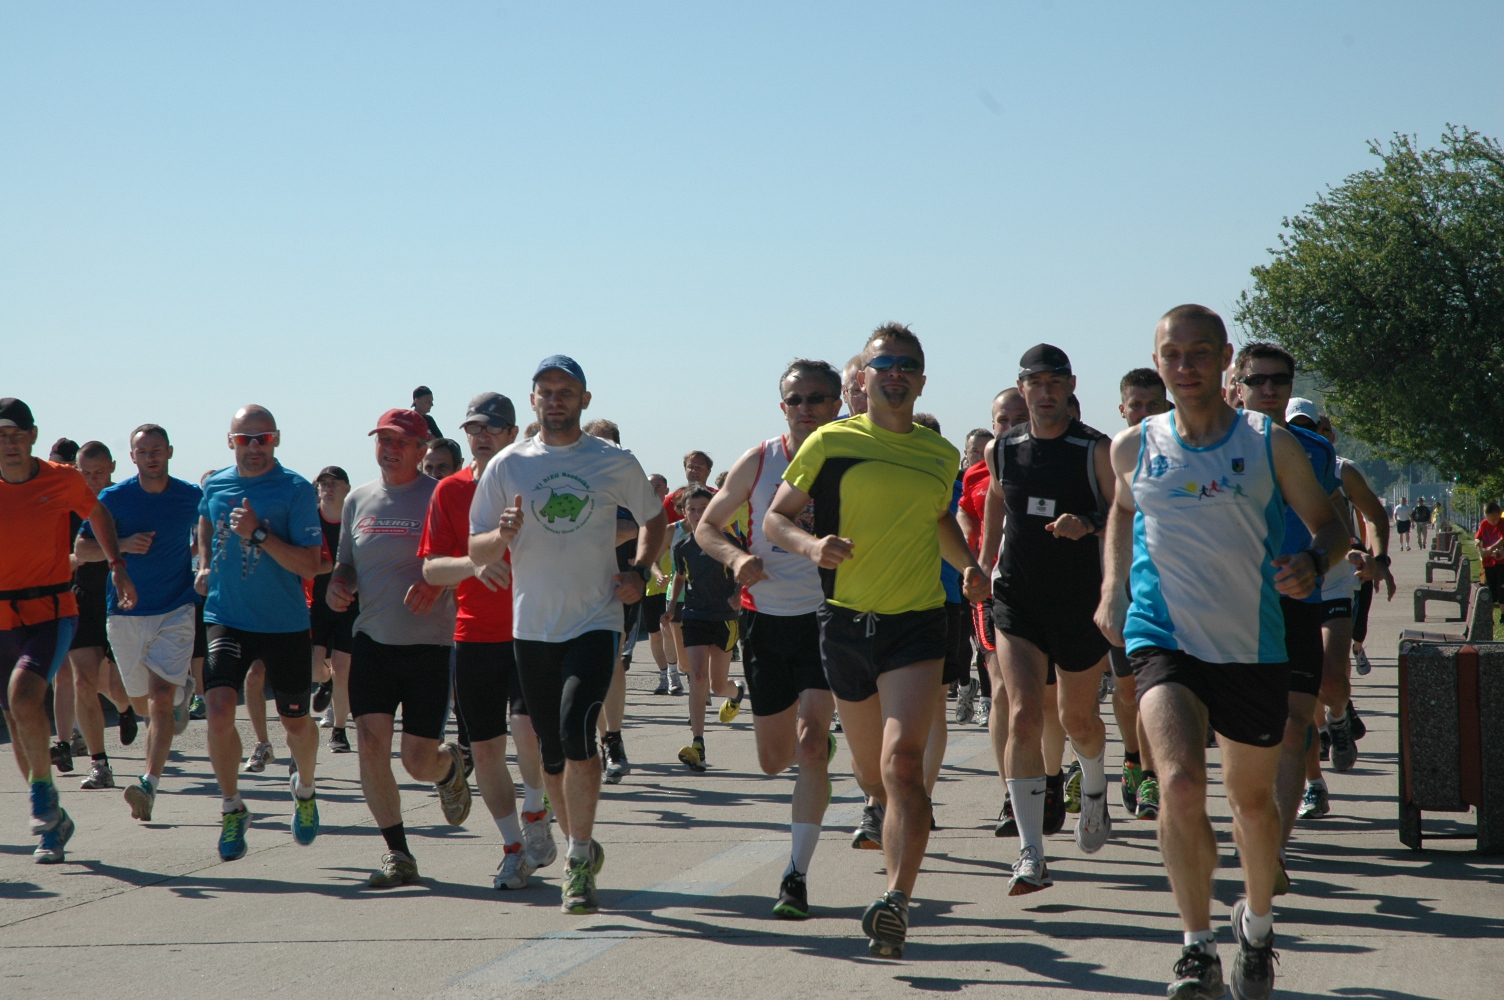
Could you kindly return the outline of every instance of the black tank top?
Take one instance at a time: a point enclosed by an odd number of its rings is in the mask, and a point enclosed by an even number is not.
[[[1102,576],[1099,534],[1094,533],[1073,541],[1047,533],[1044,526],[1065,513],[1099,515],[1103,505],[1093,465],[1095,448],[1108,446],[1106,435],[1073,419],[1063,436],[1050,439],[1035,439],[1027,422],[1000,439],[994,448],[992,474],[1001,483],[1007,501],[1002,550],[997,565],[995,595],[1013,605],[1095,607],[1099,600]]]

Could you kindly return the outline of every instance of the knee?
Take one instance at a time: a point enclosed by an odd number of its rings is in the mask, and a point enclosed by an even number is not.
[[[1228,801],[1230,810],[1237,819],[1246,824],[1268,821],[1278,822],[1278,806],[1271,789],[1264,788],[1255,793],[1242,792],[1235,789],[1228,789]]]
[[[226,719],[233,719],[238,700],[236,692],[232,687],[216,687],[208,690],[204,695],[210,720],[222,721]]]
[[[1089,734],[1097,727],[1101,725],[1100,716],[1095,710],[1096,707],[1094,703],[1089,709],[1072,706],[1062,712],[1062,726],[1073,736],[1079,736]]]
[[[922,785],[923,775],[924,746],[899,745],[891,748],[885,753],[883,763],[884,782],[901,786],[910,785]]]
[[[1162,807],[1182,815],[1198,812],[1204,808],[1205,778],[1203,774],[1182,768],[1176,768],[1168,771],[1162,770],[1158,773]]]
[[[1010,739],[1025,742],[1037,742],[1043,736],[1044,724],[1043,713],[1038,705],[1028,706],[1015,701],[1008,713]]]

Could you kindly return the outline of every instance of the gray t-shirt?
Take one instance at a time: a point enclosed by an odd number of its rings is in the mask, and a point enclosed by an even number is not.
[[[415,615],[403,602],[411,585],[421,582],[423,561],[417,554],[429,502],[438,481],[421,473],[415,481],[399,486],[387,486],[379,478],[353,489],[345,501],[338,550],[340,564],[354,566],[361,610],[353,628],[386,645],[453,644],[456,614],[452,588],[443,592],[426,615]]]

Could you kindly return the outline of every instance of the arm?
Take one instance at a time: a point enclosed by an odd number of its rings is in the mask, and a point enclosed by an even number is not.
[[[322,561],[322,544],[298,546],[269,533],[259,547],[283,568],[305,579],[311,579],[318,575]],[[244,539],[250,539],[255,530],[263,526],[249,499],[243,498],[240,505],[231,511],[229,523],[232,532]]]
[[[1109,512],[1103,557],[1104,575],[1099,606],[1094,620],[1110,643],[1117,646],[1125,645],[1123,633],[1129,601],[1128,585],[1132,551],[1132,522],[1135,511],[1132,494],[1131,481],[1140,448],[1141,428],[1134,427],[1121,432],[1112,442],[1109,459],[1114,478],[1113,502]]]
[[[984,572],[971,552],[963,532],[955,517],[948,510],[938,519],[940,551],[943,559],[953,567],[961,571],[963,596],[969,601],[980,602],[991,596],[990,585]]]
[[[476,566],[489,566],[501,561],[508,547],[519,531],[523,521],[522,499],[520,493],[514,497],[512,505],[504,509],[500,517],[498,527],[479,534],[471,534],[468,545],[469,557]]]
[[[344,612],[352,604],[358,591],[356,570],[352,564],[340,563],[334,567],[326,593],[326,602],[331,609],[337,612]]]
[[[1374,528],[1374,552],[1376,556],[1384,556],[1387,562],[1390,525],[1388,514],[1364,477],[1353,465],[1349,464],[1343,467],[1344,490],[1355,508]],[[1397,587],[1389,567],[1385,562],[1372,561],[1373,565],[1368,568],[1369,577],[1385,584],[1388,599],[1392,600]]]
[[[650,518],[638,534],[637,556],[631,562],[632,570],[612,575],[615,596],[625,604],[631,604],[641,600],[645,587],[644,573],[654,565],[654,556],[661,548],[666,530],[666,515],[660,511]]]
[[[675,572],[670,592],[666,604],[666,609],[661,618],[662,623],[673,623],[675,611],[679,604],[679,600],[683,590],[685,578],[682,574]]]
[[[748,501],[756,478],[757,461],[762,451],[760,445],[743,454],[732,467],[723,488],[712,498],[694,534],[695,539],[705,553],[732,570],[737,583],[745,588],[768,578],[761,558],[739,548],[726,535],[724,530],[742,504]]]
[[[103,503],[96,502],[88,519],[99,546],[110,563],[112,581],[116,591],[118,606],[123,610],[128,610],[136,604],[137,594],[122,558],[113,517]]]
[[[615,544],[619,546],[639,535],[639,529],[635,521],[631,518],[618,517],[615,540]]]
[[[1312,536],[1311,550],[1278,557],[1272,561],[1279,569],[1274,581],[1277,591],[1298,600],[1308,596],[1317,584],[1317,578],[1346,554],[1350,545],[1350,535],[1338,517],[1332,500],[1317,481],[1304,450],[1294,436],[1282,428],[1275,428],[1271,434],[1275,477],[1288,505],[1295,511]],[[1326,565],[1318,566],[1312,550],[1326,550]]]
[[[207,596],[209,579],[212,566],[213,556],[212,538],[213,530],[212,523],[201,514],[197,529],[197,544],[199,555],[199,566],[195,576],[195,591],[201,596]]]
[[[1063,514],[1045,526],[1045,530],[1058,538],[1076,540],[1094,533],[1105,535],[1106,523],[1098,524],[1073,514]],[[1093,450],[1094,473],[1096,477],[1099,492],[1107,506],[1105,516],[1110,518],[1115,494],[1115,475],[1113,471],[1109,448],[1099,447]]]
[[[773,544],[790,552],[805,556],[822,568],[832,570],[851,557],[853,546],[852,540],[833,535],[818,538],[800,528],[793,519],[805,509],[810,500],[809,495],[785,482],[780,486],[764,519],[763,528],[765,535]]]
[[[1006,510],[1006,498],[999,481],[989,473],[989,487],[985,500],[982,532],[980,542],[979,562],[989,572],[998,556]],[[987,443],[984,450],[989,471],[993,468],[994,440]]]

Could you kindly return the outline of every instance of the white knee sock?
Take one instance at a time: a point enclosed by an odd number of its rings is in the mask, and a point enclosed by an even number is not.
[[[522,842],[522,831],[518,814],[515,812],[495,819],[496,824],[506,846],[510,846]]]
[[[790,869],[785,871],[786,876],[790,870],[797,871],[802,874],[807,874],[814,853],[818,844],[821,832],[821,824],[793,822],[791,826],[791,854]]]
[[[1019,831],[1021,849],[1031,846],[1044,855],[1044,839],[1043,828],[1047,781],[1044,775],[1036,778],[1007,779],[1008,789]]]
[[[1081,790],[1084,795],[1097,795],[1105,793],[1107,787],[1104,764],[1105,747],[1096,757],[1087,757],[1072,739],[1071,743],[1077,759],[1081,766]]]
[[[530,813],[542,812],[545,793],[545,788],[528,785],[524,781],[524,794],[523,811]]]

